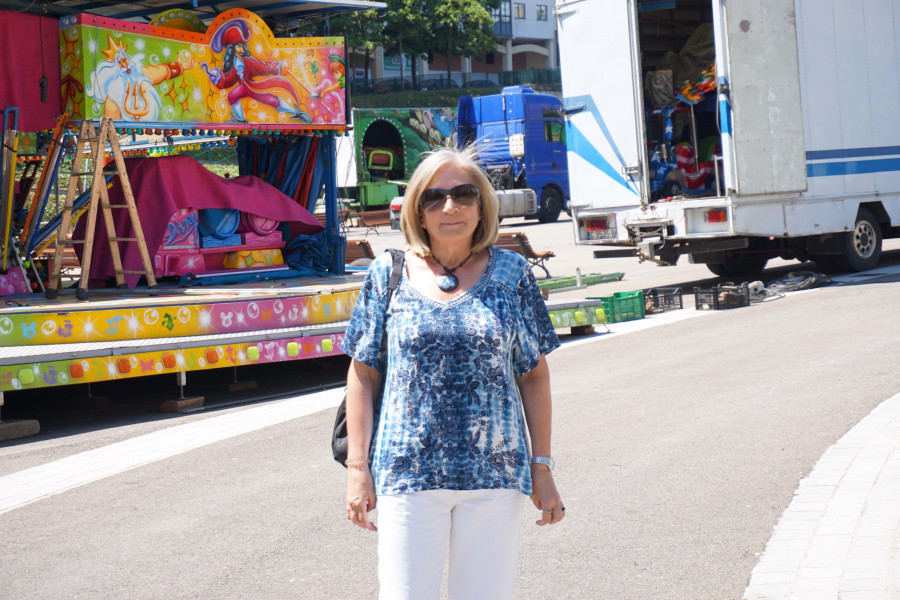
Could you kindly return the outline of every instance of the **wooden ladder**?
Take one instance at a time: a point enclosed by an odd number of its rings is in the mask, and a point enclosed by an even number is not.
[[[61,282],[61,270],[65,245],[84,244],[81,262],[81,276],[75,296],[81,300],[87,300],[88,288],[98,209],[102,211],[114,267],[117,289],[127,289],[124,274],[144,274],[149,288],[158,288],[121,151],[112,119],[102,118],[97,132],[91,119],[83,121],[77,141],[61,224],[59,231],[55,258],[46,291],[47,299],[57,298]],[[81,177],[92,175],[91,194],[87,209],[88,219],[85,229],[85,239],[74,240],[69,230],[72,223],[73,212],[78,209],[74,204],[81,188]],[[119,241],[137,243],[143,267],[141,271],[124,271],[119,250]],[[112,209],[128,209],[134,238],[119,237],[116,232]],[[124,204],[110,205],[106,181],[106,175],[117,175],[123,192]],[[88,144],[94,165],[93,171],[81,171]],[[113,160],[113,167],[104,169],[104,154],[108,143]]]

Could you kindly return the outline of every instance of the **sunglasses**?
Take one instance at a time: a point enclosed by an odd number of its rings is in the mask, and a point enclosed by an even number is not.
[[[478,188],[472,184],[462,184],[448,190],[441,188],[431,188],[424,191],[420,197],[420,205],[423,210],[428,212],[442,208],[446,201],[447,196],[451,196],[456,206],[474,206],[480,201],[480,194]]]

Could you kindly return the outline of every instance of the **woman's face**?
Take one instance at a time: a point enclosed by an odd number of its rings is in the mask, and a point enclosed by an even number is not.
[[[422,198],[418,198],[422,226],[429,235],[432,243],[457,244],[471,246],[472,237],[481,219],[481,203],[480,199],[472,205],[468,205],[471,201],[464,197],[457,200],[445,194],[442,202],[426,211],[422,204]],[[426,190],[437,188],[450,191],[459,186],[473,183],[467,175],[449,165],[438,172],[426,187]]]

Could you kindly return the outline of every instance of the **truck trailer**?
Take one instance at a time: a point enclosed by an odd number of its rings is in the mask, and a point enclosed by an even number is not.
[[[682,0],[642,4],[638,0],[564,0],[556,5],[575,243],[597,245],[597,256],[625,251],[661,265],[674,265],[683,254],[721,276],[758,276],[771,257],[815,261],[823,271],[866,270],[878,265],[883,238],[900,236],[900,35],[900,14],[891,0]],[[652,194],[651,181],[656,181],[653,126],[646,116],[665,107],[691,108],[682,143],[673,145],[691,156],[682,175],[698,175],[698,154],[704,146],[708,151],[705,190],[687,195]],[[709,52],[680,53],[678,45],[659,33],[673,23],[698,30],[697,40],[707,43]],[[671,102],[657,95],[668,76]]]

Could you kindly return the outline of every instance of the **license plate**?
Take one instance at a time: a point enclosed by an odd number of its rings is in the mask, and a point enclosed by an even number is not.
[[[607,230],[592,230],[588,232],[589,236],[589,239],[616,239],[616,231],[609,229]]]

